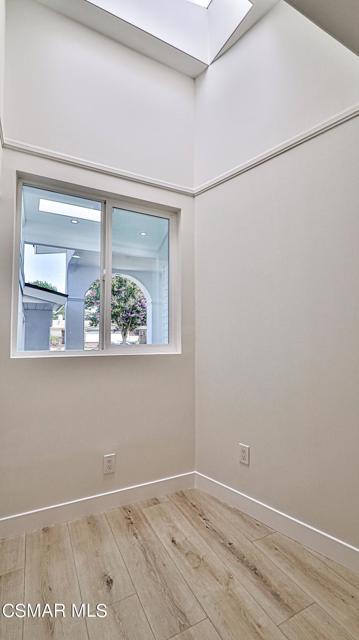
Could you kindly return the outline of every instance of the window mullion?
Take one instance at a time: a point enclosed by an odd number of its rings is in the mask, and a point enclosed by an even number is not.
[[[104,201],[102,204],[101,227],[101,244],[100,267],[100,299],[99,322],[99,350],[104,350],[105,342],[104,319],[104,303],[105,271],[106,249],[106,206]]]
[[[104,255],[104,263],[102,280],[103,284],[102,308],[103,326],[103,349],[106,350],[111,347],[111,293],[112,271],[112,203],[107,200],[105,204],[105,212]]]

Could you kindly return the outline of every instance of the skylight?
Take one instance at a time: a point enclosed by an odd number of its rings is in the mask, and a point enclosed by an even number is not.
[[[208,8],[209,4],[210,4],[211,0],[187,0],[190,2],[199,6],[206,8]]]
[[[42,212],[60,215],[69,217],[73,219],[80,219],[100,222],[101,218],[101,211],[89,208],[71,204],[50,200],[40,198],[39,205],[39,211]]]
[[[165,64],[193,78],[198,76],[237,42],[239,38],[279,1],[277,0],[117,0],[39,0],[38,1],[73,19],[76,13],[76,20],[140,53]]]

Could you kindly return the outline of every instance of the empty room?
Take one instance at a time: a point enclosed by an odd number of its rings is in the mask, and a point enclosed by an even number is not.
[[[0,0],[0,640],[359,640],[359,3],[353,0]]]

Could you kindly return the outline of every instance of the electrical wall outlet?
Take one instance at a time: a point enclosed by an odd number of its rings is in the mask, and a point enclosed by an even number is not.
[[[115,472],[116,464],[116,453],[111,453],[109,454],[105,454],[103,457],[103,473],[106,474],[111,474]]]
[[[250,446],[245,444],[239,443],[240,455],[240,463],[245,465],[249,465],[250,461]]]

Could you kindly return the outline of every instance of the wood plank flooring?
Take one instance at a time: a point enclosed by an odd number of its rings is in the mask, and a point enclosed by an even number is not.
[[[143,607],[157,640],[165,640],[192,626],[206,617],[204,612],[153,530],[145,516],[143,510],[135,506],[114,510],[107,515],[116,541],[124,556]]]
[[[275,623],[279,624],[304,608],[314,601],[297,586],[295,582],[273,564],[263,552],[255,547],[245,536],[240,529],[240,514],[233,512],[220,514],[222,518],[218,518],[217,507],[206,495],[191,491],[187,496],[183,494],[174,496],[173,500],[183,513],[192,523],[207,543],[244,587],[258,602]]]
[[[280,534],[233,508],[202,492],[192,489],[158,499],[157,498],[65,524],[57,525],[14,538],[0,540],[0,603],[66,604],[66,617],[8,618],[0,614],[0,640],[161,640],[359,640],[359,575]],[[78,607],[87,602],[89,615],[77,618],[71,615],[72,603]],[[107,605],[107,617],[95,617],[96,606],[99,602]]]
[[[69,523],[69,529],[82,599],[86,602],[111,604],[119,601],[126,597],[135,593],[134,587],[122,557],[115,542],[110,527],[104,515],[92,516],[73,522]]]

